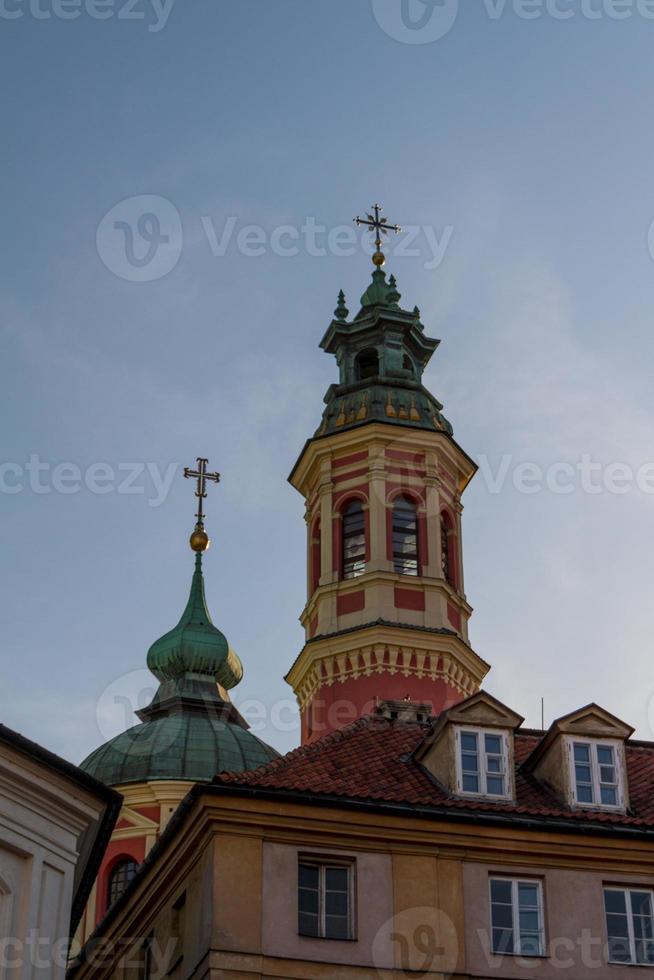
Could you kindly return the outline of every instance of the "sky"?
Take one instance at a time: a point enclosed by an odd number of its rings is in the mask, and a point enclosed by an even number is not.
[[[204,454],[223,477],[206,504],[213,543],[204,564],[211,613],[245,663],[245,679],[233,695],[259,735],[283,751],[300,741],[292,693],[282,678],[303,645],[298,619],[305,599],[304,501],[286,480],[305,440],[319,424],[324,392],[337,377],[336,364],[317,347],[343,287],[352,311],[369,280],[370,261],[351,219],[378,199],[405,230],[387,250],[406,307],[420,306],[427,333],[443,340],[425,375],[462,445],[481,467],[464,496],[465,588],[472,606],[471,644],[493,666],[485,687],[536,726],[567,712],[594,700],[633,725],[639,737],[654,739],[653,575],[654,509],[654,259],[653,3],[626,0],[329,0],[1,0],[0,77],[2,88],[0,319],[0,591],[1,661],[0,720],[75,762],[130,723],[156,685],[144,666],[149,645],[177,622],[186,600],[193,565],[187,542],[196,508],[182,468]]]

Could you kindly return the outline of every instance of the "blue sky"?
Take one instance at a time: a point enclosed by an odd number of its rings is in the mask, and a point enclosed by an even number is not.
[[[298,742],[283,676],[300,648],[305,564],[303,502],[285,481],[305,439],[315,429],[336,364],[317,348],[342,286],[355,309],[371,268],[365,253],[312,255],[301,227],[312,221],[333,231],[380,198],[392,220],[423,229],[414,242],[419,254],[389,260],[407,306],[419,305],[429,332],[444,341],[425,376],[467,451],[484,465],[463,500],[466,591],[476,610],[470,628],[473,647],[494,666],[487,687],[537,725],[544,695],[548,720],[594,699],[654,738],[654,605],[651,600],[654,495],[635,483],[622,492],[588,493],[575,477],[571,493],[557,493],[552,467],[591,458],[615,491],[616,463],[638,470],[654,459],[653,330],[654,268],[647,237],[654,217],[652,92],[654,24],[635,3],[621,21],[609,0],[552,0],[528,21],[518,3],[464,0],[449,32],[429,43],[404,43],[400,0],[175,0],[164,24],[151,3],[108,2],[101,21],[84,1],[69,21],[53,0],[4,0],[0,12],[0,71],[3,90],[1,347],[2,447],[0,579],[2,643],[1,720],[75,761],[132,719],[124,704],[148,690],[145,657],[150,643],[175,623],[184,605],[193,563],[186,543],[195,504],[180,469],[204,452],[224,476],[207,505],[214,543],[205,564],[210,609],[246,665],[237,703],[260,701],[270,722],[259,733],[281,749]],[[164,199],[161,228],[175,261],[168,274],[142,282],[121,274],[118,245],[102,230],[141,197]],[[83,479],[99,463],[119,473],[106,493],[90,492]],[[298,230],[297,255],[281,255],[269,239],[283,225]],[[454,0],[434,8],[409,0],[414,23],[456,13]],[[539,492],[521,493],[522,464],[538,465],[544,475]],[[252,224],[266,237],[255,257],[237,236]],[[58,492],[66,483],[59,465],[70,464],[83,476],[79,492]],[[48,466],[38,493],[25,468],[30,458]],[[173,474],[170,492],[160,501],[149,473]],[[431,240],[448,244],[435,268]],[[211,253],[232,218],[221,255]],[[493,477],[503,464],[507,475],[493,493]],[[116,492],[131,472],[134,492]]]

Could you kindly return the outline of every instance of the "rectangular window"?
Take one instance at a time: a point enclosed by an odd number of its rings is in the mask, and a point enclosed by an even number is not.
[[[300,861],[298,871],[298,930],[300,935],[315,938],[341,940],[350,940],[354,938],[353,919],[353,864],[315,862],[307,859]]]
[[[458,748],[459,788],[460,793],[507,798],[509,794],[508,763],[508,745],[505,733],[494,731],[466,729],[462,728],[457,731]]]
[[[490,883],[492,950],[498,954],[514,954],[524,956],[544,956],[544,934],[542,888],[541,882],[535,880],[500,878],[491,878]]]
[[[150,980],[152,969],[152,947],[154,938],[151,934],[142,943],[139,953],[139,960],[137,972],[138,980]]]
[[[613,963],[648,965],[654,965],[654,893],[648,890],[615,888],[604,888],[604,896],[609,954],[609,961]]]
[[[572,784],[574,789],[574,797],[577,804],[582,805],[617,808],[622,805],[621,785],[616,744],[588,741],[572,740],[570,744]]]

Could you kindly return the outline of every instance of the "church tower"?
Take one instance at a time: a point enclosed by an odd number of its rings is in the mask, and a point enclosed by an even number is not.
[[[219,475],[207,473],[207,459],[198,459],[197,470],[186,470],[184,475],[197,481],[198,514],[189,544],[196,557],[188,601],[176,626],[152,644],[147,655],[147,666],[160,683],[151,704],[137,712],[140,722],[95,750],[81,764],[81,768],[121,793],[124,803],[81,923],[80,939],[85,940],[113,902],[118,899],[173,814],[194,783],[210,783],[219,771],[249,771],[278,757],[278,753],[248,730],[249,726],[232,703],[228,694],[243,678],[243,665],[222,632],[213,623],[206,603],[202,560],[210,542],[204,526],[204,503],[207,481],[218,481]]]
[[[306,500],[308,600],[300,617],[307,641],[286,678],[296,694],[301,712],[303,745],[313,741],[372,710],[378,700],[416,702],[435,714],[477,691],[489,667],[468,645],[468,621],[472,611],[464,591],[460,498],[477,468],[458,443],[437,399],[422,385],[423,372],[440,342],[426,336],[418,308],[404,310],[394,276],[386,279],[380,238],[391,229],[377,207],[365,222],[377,235],[372,281],[361,298],[361,310],[350,320],[343,293],[320,346],[336,358],[340,380],[327,391],[321,426],[306,444],[289,479]]]

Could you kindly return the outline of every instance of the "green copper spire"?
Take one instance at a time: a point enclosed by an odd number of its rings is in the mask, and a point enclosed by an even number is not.
[[[248,731],[249,727],[230,700],[228,692],[242,680],[243,666],[224,635],[213,623],[206,602],[201,557],[210,545],[204,526],[204,500],[206,496],[206,481],[219,482],[219,475],[207,473],[207,459],[198,458],[197,470],[185,470],[185,476],[197,480],[198,511],[190,545],[195,554],[195,565],[188,601],[176,626],[151,645],[147,657],[147,665],[160,683],[152,702],[136,712],[141,722],[96,749],[81,765],[84,770],[112,786],[162,780],[209,782],[221,770],[241,771],[253,769],[278,756],[276,752]]]
[[[417,305],[412,312],[400,306],[401,296],[395,276],[384,273],[385,257],[381,249],[384,238],[390,231],[400,232],[399,226],[391,225],[381,216],[378,204],[366,218],[355,218],[356,223],[370,229],[375,235],[376,250],[372,257],[373,265],[372,280],[361,297],[361,309],[350,321],[341,297],[334,315],[320,345],[325,351],[334,355],[338,364],[339,378],[327,391],[322,421],[314,436],[319,438],[341,431],[374,423],[442,432],[448,437],[453,437],[452,427],[442,413],[443,406],[423,384],[423,374],[440,341],[426,335]]]
[[[389,279],[389,289],[387,293],[387,301],[390,305],[399,309],[399,300],[401,299],[401,295],[397,289],[397,283],[394,275],[391,275]]]
[[[337,321],[346,322],[349,315],[349,311],[346,306],[344,290],[339,290],[338,301],[334,316]]]
[[[242,680],[243,670],[241,662],[229,645],[225,636],[213,623],[206,604],[202,566],[202,554],[197,552],[189,598],[178,624],[150,647],[147,658],[148,669],[162,682],[182,677],[185,674],[201,675],[212,679],[226,690],[234,687]]]

